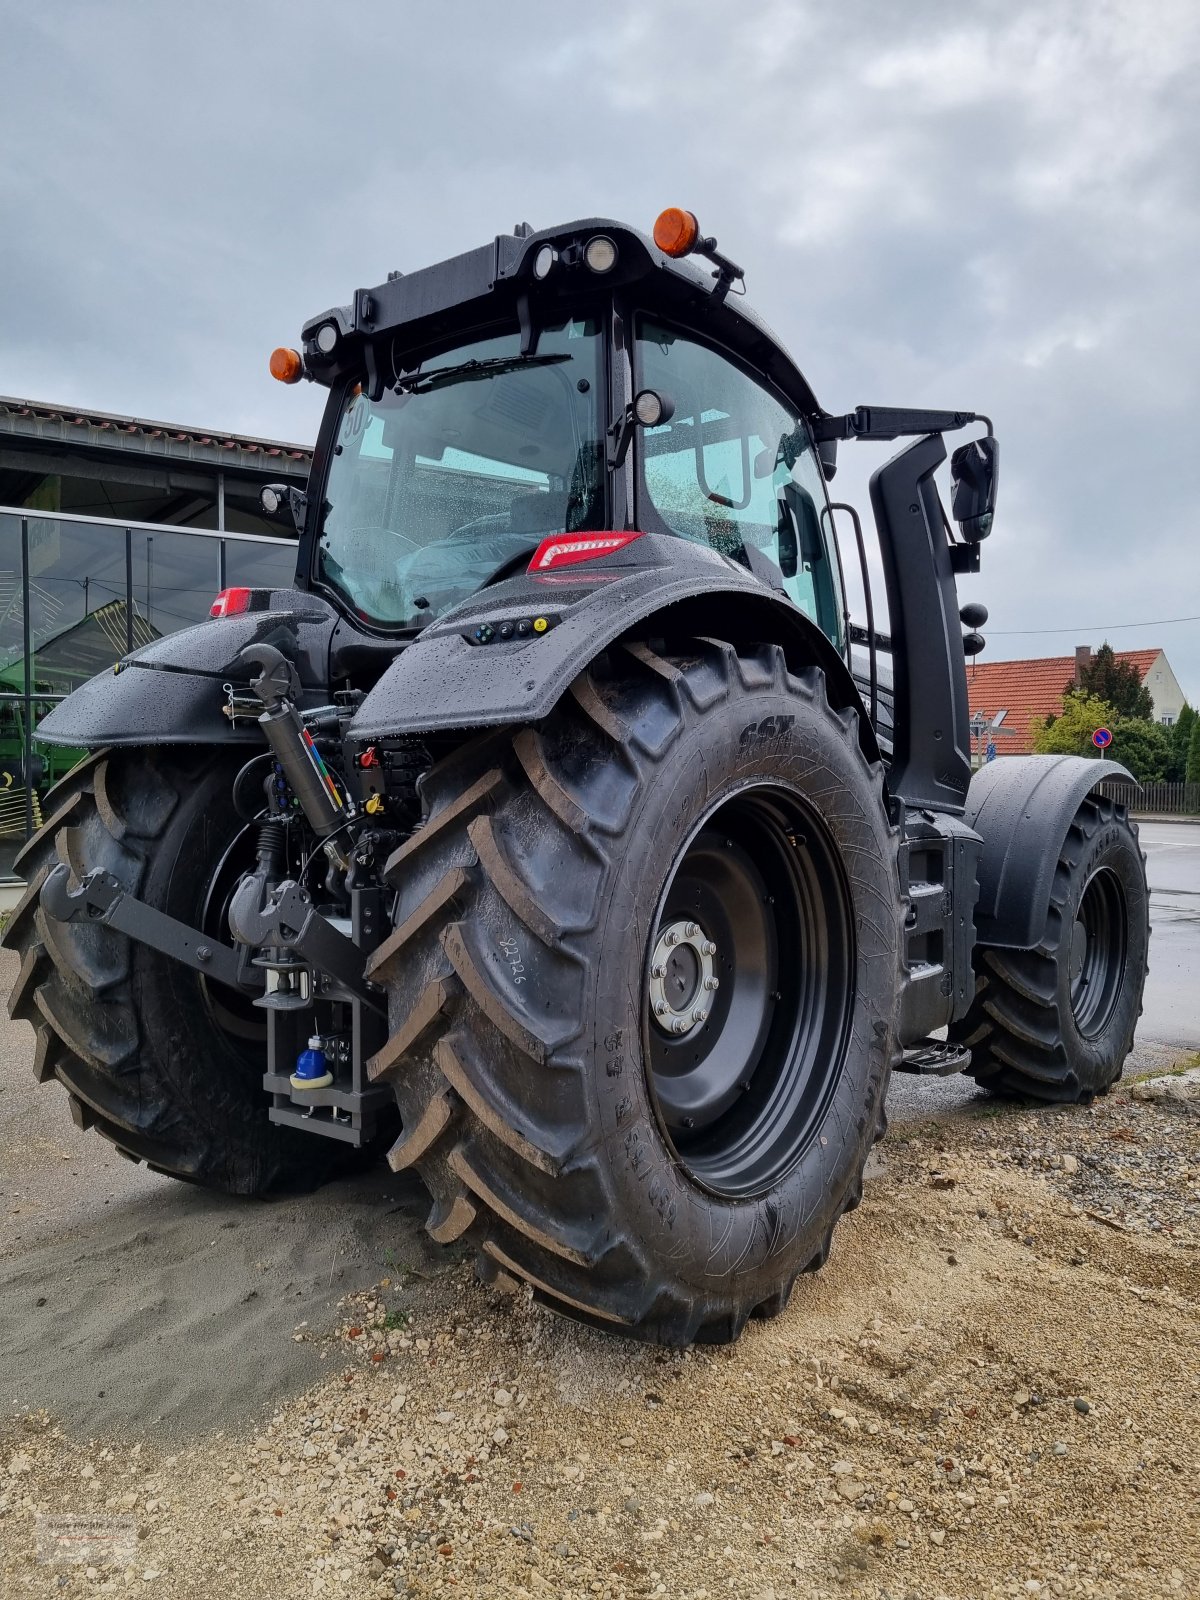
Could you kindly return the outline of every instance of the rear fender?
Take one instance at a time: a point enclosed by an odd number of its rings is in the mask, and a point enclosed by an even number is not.
[[[709,635],[735,642],[773,642],[783,646],[790,666],[813,662],[824,670],[830,702],[837,708],[852,707],[858,715],[859,736],[869,760],[879,760],[875,736],[846,663],[829,640],[807,616],[747,572],[745,578],[719,558],[671,538],[670,562],[557,580],[522,577],[487,589],[429,628],[393,662],[360,707],[349,732],[356,740],[520,724],[546,717],[575,678],[606,648],[632,632]],[[498,633],[503,623],[543,617],[551,622],[544,634],[502,639]],[[492,630],[488,644],[476,643],[480,628]]]
[[[1064,755],[1037,755],[999,759],[976,771],[970,783],[964,821],[984,839],[979,866],[980,891],[975,914],[978,943],[1027,950],[1038,943],[1044,927],[1055,869],[1070,823],[1083,799],[1101,781],[1127,782],[1133,790],[1139,788],[1131,774],[1117,762]]]
[[[271,591],[269,608],[199,624],[164,637],[123,657],[113,670],[98,674],[62,701],[37,727],[37,740],[58,746],[89,747],[183,743],[217,744],[263,742],[255,725],[234,726],[224,714],[224,682],[246,685],[248,672],[236,659],[247,644],[272,643],[296,662],[309,704],[326,695],[329,642],[336,620],[334,610],[318,597],[290,591]]]

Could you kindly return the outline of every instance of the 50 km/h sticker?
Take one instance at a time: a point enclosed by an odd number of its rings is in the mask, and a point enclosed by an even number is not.
[[[1093,745],[1097,748],[1102,750],[1107,748],[1111,745],[1113,738],[1111,731],[1105,727],[1100,727],[1093,732],[1092,737]]]

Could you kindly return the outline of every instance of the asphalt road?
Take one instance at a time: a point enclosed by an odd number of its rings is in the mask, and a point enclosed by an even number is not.
[[[1151,896],[1153,937],[1140,1038],[1183,1050],[1200,1051],[1200,824],[1148,822],[1140,824],[1141,840],[1146,857]]]

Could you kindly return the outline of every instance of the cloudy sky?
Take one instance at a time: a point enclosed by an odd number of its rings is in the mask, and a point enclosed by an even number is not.
[[[1193,703],[1200,701],[1200,516],[1197,500],[1200,253],[1200,7],[1192,0],[816,0],[614,0],[603,6],[517,0],[207,1],[202,8],[138,0],[0,0],[0,92],[5,128],[0,174],[0,392],[310,442],[322,394],[272,383],[265,358],[312,314],[383,278],[470,247],[526,218],[539,227],[583,215],[608,214],[648,227],[664,204],[686,204],[746,268],[752,302],[783,337],[829,410],[867,402],[986,410],[1003,442],[1000,511],[981,574],[963,592],[990,605],[989,656],[1067,653],[1078,643],[1165,647]],[[849,446],[836,488],[861,497],[873,447]]]

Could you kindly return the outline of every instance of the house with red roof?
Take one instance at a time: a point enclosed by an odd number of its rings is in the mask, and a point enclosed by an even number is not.
[[[1074,655],[1018,660],[981,662],[977,656],[966,663],[971,720],[978,718],[990,725],[1002,710],[1005,715],[994,735],[998,756],[1031,754],[1030,724],[1036,719],[1061,713],[1066,685],[1080,681],[1080,673],[1091,661],[1091,646],[1078,646]],[[1115,651],[1116,660],[1134,664],[1152,697],[1154,719],[1170,727],[1177,719],[1186,699],[1162,649]]]

